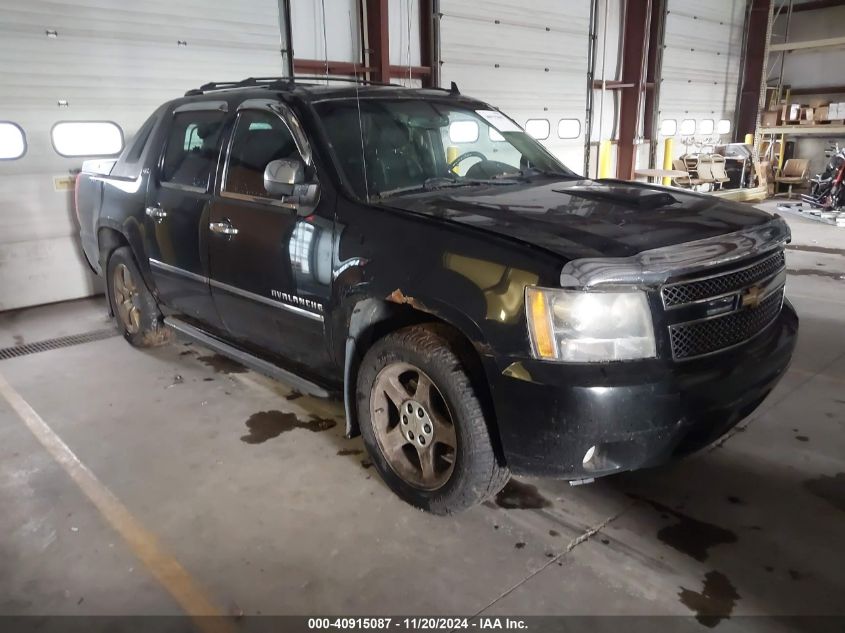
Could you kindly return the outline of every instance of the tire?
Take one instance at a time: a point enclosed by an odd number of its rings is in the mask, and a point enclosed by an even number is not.
[[[160,346],[171,340],[171,332],[164,324],[156,302],[146,286],[129,247],[125,246],[117,249],[112,253],[108,261],[106,279],[108,300],[117,325],[126,340],[133,346],[143,348]]]
[[[447,330],[435,324],[406,327],[382,338],[368,350],[359,369],[356,392],[360,430],[369,455],[384,481],[403,500],[426,511],[441,515],[462,511],[491,497],[502,489],[510,477],[509,471],[496,456],[481,403],[473,388],[467,367],[450,343]]]

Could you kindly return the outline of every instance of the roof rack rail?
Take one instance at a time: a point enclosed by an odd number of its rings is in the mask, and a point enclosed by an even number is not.
[[[328,80],[332,81],[398,87],[402,87],[398,84],[378,82],[360,78],[325,76],[327,75],[299,75],[292,77],[249,77],[239,81],[213,82],[206,83],[195,89],[188,90],[184,96],[194,96],[217,90],[263,86],[273,88],[289,87],[302,80],[311,81],[317,80],[322,81]]]

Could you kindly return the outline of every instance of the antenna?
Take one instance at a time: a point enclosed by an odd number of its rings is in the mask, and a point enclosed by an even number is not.
[[[327,85],[328,83],[329,70],[328,55],[327,46],[326,23],[325,0],[321,0],[322,22],[322,27],[324,43],[325,76]]]
[[[370,200],[366,159],[362,120],[361,112],[359,88],[359,82],[355,82],[356,101],[359,127],[359,134],[361,146],[361,153],[366,201],[369,205]],[[352,25],[351,8],[349,14],[350,31],[352,36],[354,42],[354,34],[352,31]],[[353,60],[353,73],[357,79],[357,69],[355,61]],[[363,56],[363,42],[361,42],[362,54]],[[362,10],[365,3],[361,3]]]
[[[411,49],[411,0],[407,0],[407,46],[408,66],[409,80],[408,87],[412,87],[411,81],[412,81]]]

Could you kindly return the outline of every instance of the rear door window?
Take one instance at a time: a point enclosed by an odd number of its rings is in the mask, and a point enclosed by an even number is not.
[[[218,110],[192,110],[176,113],[173,118],[168,136],[160,178],[161,182],[196,189],[207,190],[210,178],[217,163],[221,135],[226,113]]]

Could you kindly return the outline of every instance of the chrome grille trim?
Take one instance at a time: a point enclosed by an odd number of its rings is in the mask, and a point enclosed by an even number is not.
[[[784,285],[770,294],[755,308],[748,308],[726,314],[684,323],[669,325],[669,335],[673,358],[678,361],[683,361],[695,359],[726,351],[743,344],[760,334],[775,321],[781,310],[784,298]]]
[[[734,294],[758,282],[769,279],[785,269],[785,258],[783,250],[779,251],[758,262],[717,274],[685,280],[665,285],[661,289],[661,298],[665,309],[670,310],[679,308],[689,305],[708,301]]]

